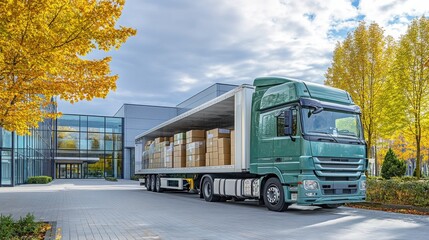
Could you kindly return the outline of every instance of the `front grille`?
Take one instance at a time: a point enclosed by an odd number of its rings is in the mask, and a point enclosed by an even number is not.
[[[364,170],[365,166],[365,159],[345,158],[334,158],[318,157],[314,157],[315,170],[315,174],[319,177],[326,178],[341,178],[345,180],[351,180],[348,178],[357,178],[361,175]]]

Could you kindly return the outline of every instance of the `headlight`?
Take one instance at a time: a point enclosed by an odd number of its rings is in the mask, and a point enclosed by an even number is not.
[[[307,190],[315,190],[319,189],[319,185],[317,181],[313,180],[304,180],[303,183],[304,189]]]
[[[360,190],[366,190],[366,181],[364,180],[365,181],[361,181],[360,184]]]

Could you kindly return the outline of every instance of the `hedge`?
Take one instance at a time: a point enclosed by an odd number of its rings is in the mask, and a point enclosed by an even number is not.
[[[385,180],[378,178],[371,178],[367,179],[367,201],[386,204],[407,205],[422,207],[429,207],[429,180],[417,180],[413,178],[393,178],[389,180]]]
[[[44,184],[48,183],[52,181],[52,177],[48,176],[32,176],[34,177],[29,177],[27,181],[28,184]]]
[[[114,182],[118,181],[117,178],[111,177],[105,177],[105,180],[110,181],[116,181]]]

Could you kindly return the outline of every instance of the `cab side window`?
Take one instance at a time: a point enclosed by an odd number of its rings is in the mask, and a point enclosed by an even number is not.
[[[280,111],[279,111],[277,115],[276,121],[277,129],[277,136],[285,136],[284,131],[285,124],[284,115],[284,111],[289,109],[284,109]],[[292,134],[294,137],[297,133],[297,113],[296,109],[293,109],[292,112],[292,117],[293,121],[292,130]]]

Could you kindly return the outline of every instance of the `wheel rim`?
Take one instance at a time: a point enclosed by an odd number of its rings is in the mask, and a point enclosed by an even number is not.
[[[280,199],[280,191],[278,187],[274,185],[270,185],[267,190],[266,194],[267,200],[271,205],[275,205],[279,203]]]
[[[212,192],[211,190],[211,186],[209,182],[206,182],[204,186],[204,193],[206,197],[210,197]]]

